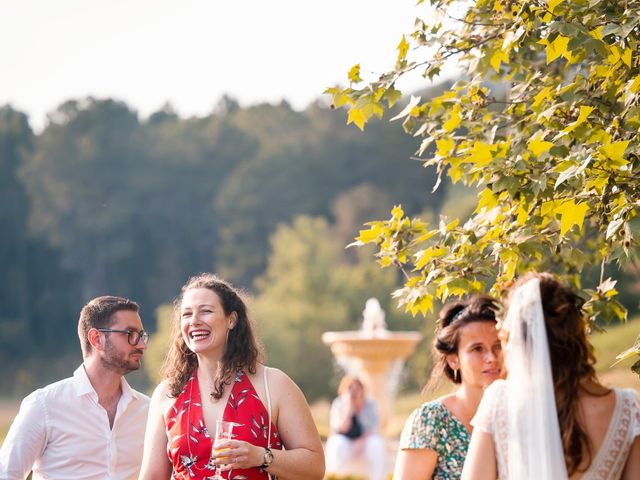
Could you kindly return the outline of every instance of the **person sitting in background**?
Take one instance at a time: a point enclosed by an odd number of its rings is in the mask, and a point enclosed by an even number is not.
[[[75,371],[73,376],[37,390],[25,398],[0,450],[0,480],[24,480],[33,468],[33,480],[46,479],[54,480],[111,479],[131,480],[138,477],[142,456],[145,425],[149,406],[149,398],[131,388],[123,376],[140,368],[148,338],[139,315],[139,305],[132,301],[121,297],[103,296],[92,300],[83,307],[79,317],[78,330],[84,361]]]
[[[439,315],[438,328],[434,341],[434,356],[435,362],[430,381],[424,390],[435,390],[443,374],[458,387],[453,393],[422,405],[416,409],[406,421],[401,437],[394,472],[393,480],[454,479],[460,478],[469,443],[471,428],[470,422],[482,398],[485,388],[501,376],[502,370],[502,349],[496,328],[495,303],[489,296],[477,296],[467,300],[445,305]]]
[[[385,450],[383,438],[378,434],[379,420],[376,404],[374,400],[365,396],[364,386],[358,378],[351,376],[345,376],[340,382],[338,390],[338,396],[332,403],[330,414],[330,423],[331,433],[326,442],[327,473],[341,475],[345,473],[345,468],[350,460],[360,456],[364,457],[370,467],[370,479],[375,480],[380,480],[384,478],[385,472]]]

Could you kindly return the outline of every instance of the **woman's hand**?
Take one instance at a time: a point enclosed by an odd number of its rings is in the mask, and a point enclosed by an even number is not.
[[[237,440],[222,440],[214,444],[214,462],[222,471],[253,468],[258,467],[263,464],[265,448],[254,445],[248,442]]]

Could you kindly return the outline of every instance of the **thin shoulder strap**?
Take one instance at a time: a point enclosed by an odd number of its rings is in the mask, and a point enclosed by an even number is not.
[[[265,364],[264,369],[264,381],[267,399],[268,421],[268,435],[267,439],[269,449],[271,446],[271,414],[272,412],[269,385],[267,372],[268,368]]]

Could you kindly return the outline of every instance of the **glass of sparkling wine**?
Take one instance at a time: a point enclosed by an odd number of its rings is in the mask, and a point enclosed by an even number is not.
[[[216,444],[222,441],[226,440],[230,440],[232,437],[232,432],[234,424],[235,423],[223,420],[217,420],[216,425],[216,433],[213,445],[213,455],[218,456],[223,452],[229,449],[223,449],[219,450],[215,448]],[[216,469],[215,477],[217,480],[221,480],[222,478],[220,467],[219,465]],[[221,457],[221,459],[225,459],[227,457]]]

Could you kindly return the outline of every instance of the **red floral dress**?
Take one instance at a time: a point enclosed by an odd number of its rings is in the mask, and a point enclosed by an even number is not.
[[[165,417],[168,437],[167,454],[173,466],[172,480],[209,480],[214,478],[215,469],[211,459],[214,431],[210,434],[204,421],[197,376],[195,372]],[[246,441],[257,446],[267,447],[268,423],[268,413],[245,372],[239,371],[236,376],[223,416],[224,420],[234,422],[233,439]],[[221,472],[224,479],[231,480],[251,480],[255,479],[268,480],[268,475],[256,467],[243,470],[232,470]],[[282,449],[282,445],[275,425],[271,423],[271,449]]]

